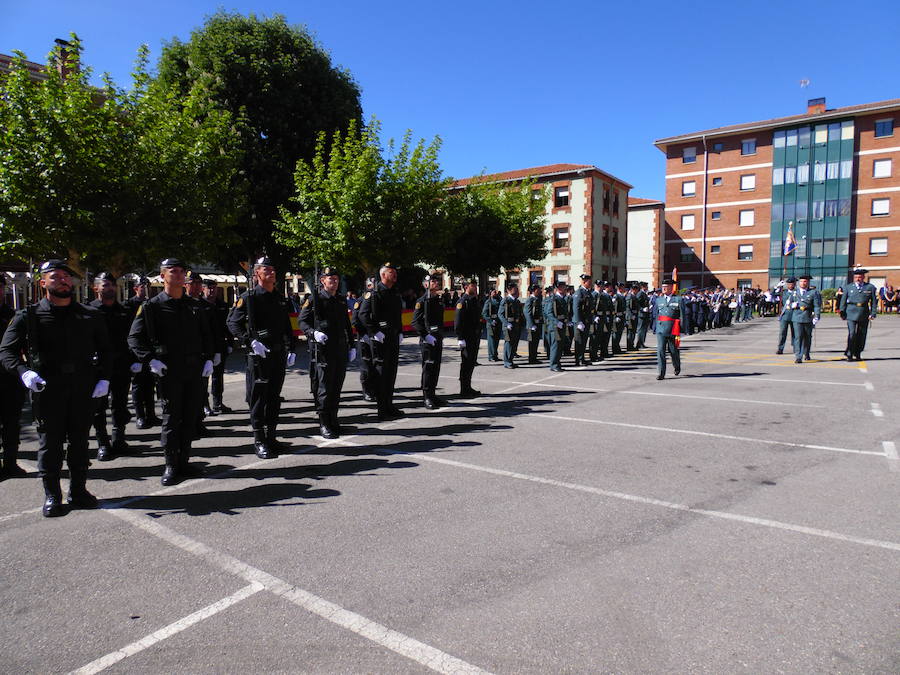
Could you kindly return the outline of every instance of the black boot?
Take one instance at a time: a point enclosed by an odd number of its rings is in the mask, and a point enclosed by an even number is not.
[[[425,392],[424,397],[424,405],[426,409],[430,410],[434,410],[439,408],[440,406],[433,393],[429,392]]]
[[[179,454],[178,459],[178,474],[182,477],[197,477],[203,475],[203,469],[190,464],[190,458],[189,451],[182,450]]]
[[[334,439],[338,437],[338,434],[331,428],[331,416],[329,412],[319,412],[320,430],[320,435],[326,439]]]
[[[87,473],[87,469],[70,469],[70,487],[68,500],[71,509],[93,509],[98,507],[98,499],[86,489]]]
[[[113,428],[112,439],[112,446],[111,444],[112,452],[116,455],[123,455],[127,454],[129,449],[125,439],[125,428]]]
[[[272,450],[277,454],[289,449],[287,445],[277,439],[276,428],[277,427],[271,426],[266,428],[266,440],[269,447]]]
[[[330,414],[331,427],[334,432],[338,437],[341,433],[341,428],[339,423],[338,418],[337,410],[332,410]]]
[[[14,448],[8,447],[4,449],[4,454],[2,462],[2,467],[0,467],[0,477],[5,478],[16,478],[26,476],[28,472],[17,464],[18,451],[18,447]]]
[[[179,483],[177,454],[172,452],[166,451],[165,456],[165,467],[164,472],[161,478],[161,484],[164,486],[170,486]]]
[[[66,515],[67,511],[63,504],[60,483],[59,474],[48,474],[42,477],[45,494],[45,499],[42,511],[44,517],[58,517]]]
[[[109,437],[105,431],[102,432],[98,432],[97,437],[98,446],[97,455],[97,460],[102,462],[112,460],[114,457]]]
[[[254,433],[254,446],[257,457],[261,459],[272,459],[278,456],[276,451],[269,446],[265,432],[261,430],[256,430]]]

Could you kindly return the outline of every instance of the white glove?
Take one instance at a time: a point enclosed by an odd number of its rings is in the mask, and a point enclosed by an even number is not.
[[[293,367],[295,363],[296,358],[296,354],[293,352],[289,352],[287,356],[287,360],[286,364],[288,368]]]
[[[373,336],[373,339],[379,342],[383,343],[385,336],[383,332],[379,331]]]
[[[594,320],[593,318],[594,323],[599,323],[600,321],[600,317],[598,316],[599,317],[594,317]]]
[[[798,302],[794,302],[791,306],[795,309],[799,307],[799,303]]]
[[[143,368],[143,365],[139,362],[134,362],[130,367],[130,372],[133,374],[137,374],[141,372]]]
[[[109,391],[109,384],[110,384],[108,380],[100,379],[96,384],[92,394],[92,398],[99,398],[103,397],[107,395]]]
[[[506,328],[507,326],[507,330],[513,330],[513,324],[511,323],[507,323]]]
[[[253,340],[250,345],[252,352],[256,355],[265,358],[267,353],[270,351],[265,345],[257,340]]]
[[[529,329],[532,331],[536,331],[537,326],[533,326]]]
[[[819,320],[819,317],[814,317],[812,320],[812,323],[814,327],[818,322]]]
[[[328,340],[328,336],[321,331],[315,330],[314,333],[314,339],[321,344],[325,344]]]
[[[22,381],[27,388],[34,392],[40,392],[46,387],[46,381],[41,378],[38,373],[32,370],[26,370],[21,376]]]
[[[564,327],[564,323],[560,321],[557,321],[557,327],[558,329],[562,329]]]
[[[574,325],[573,322],[568,322],[568,326],[571,327]]]
[[[459,339],[458,342],[458,347],[461,349],[466,347],[466,343],[464,339]]]
[[[403,342],[404,338],[403,334],[401,332],[398,336],[398,344],[400,344]]]
[[[168,366],[164,363],[156,359],[152,359],[149,363],[150,367],[152,373],[158,376],[164,376]]]
[[[583,322],[579,322],[577,325],[578,330],[580,331],[584,331],[585,329],[585,325]]]
[[[213,369],[213,360],[206,360],[204,363],[201,374],[202,377],[208,377],[212,375]]]
[[[428,344],[433,346],[436,342],[436,340],[433,335],[429,334],[424,337],[425,342]]]
[[[215,353],[214,356],[213,361],[213,365],[216,366],[220,365],[222,361],[222,357],[221,353]]]
[[[349,351],[348,356],[348,361],[352,363],[356,361],[357,354],[357,350],[355,348],[351,348]]]

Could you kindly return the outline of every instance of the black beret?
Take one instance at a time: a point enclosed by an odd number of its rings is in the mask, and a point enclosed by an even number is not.
[[[792,276],[790,278],[789,276],[786,280],[787,283],[796,283],[797,279],[796,277]]]
[[[568,282],[564,281],[557,281],[555,285],[557,289],[558,288],[568,288]]]
[[[71,275],[78,276],[76,272],[62,260],[58,259],[51,259],[46,261],[40,266],[39,270],[41,274],[60,269],[65,271]]]
[[[802,279],[811,280],[812,278],[812,276],[808,274],[803,274],[798,277],[798,279]]]
[[[94,282],[103,281],[108,281],[114,283],[118,280],[112,273],[108,272],[101,272],[94,277]]]
[[[674,281],[670,278],[666,278],[662,280],[661,285],[674,285]]]
[[[390,262],[386,262],[381,265],[381,268],[385,268],[392,269],[396,270],[398,268]]]
[[[254,267],[258,267],[267,266],[274,267],[274,264],[271,259],[267,256],[263,256],[259,258],[254,262]]]
[[[180,259],[174,257],[170,257],[163,260],[160,264],[160,268],[168,268],[179,267],[186,270],[186,264]]]
[[[581,274],[579,278],[583,281],[585,280],[589,280],[592,278],[591,275],[587,274]]]
[[[202,282],[204,286],[216,286],[218,283],[216,279],[209,277],[202,279]]]
[[[340,276],[340,274],[336,268],[329,266],[325,266],[320,273],[320,276]]]
[[[192,271],[187,274],[186,280],[190,283],[198,282],[202,282],[202,279],[199,273]]]
[[[134,283],[137,285],[143,285],[148,286],[152,283],[151,282],[149,278],[145,276],[140,276],[136,282]]]
[[[866,269],[861,268],[855,269],[851,270],[852,274],[855,275],[860,274],[865,275],[869,273],[870,272]]]

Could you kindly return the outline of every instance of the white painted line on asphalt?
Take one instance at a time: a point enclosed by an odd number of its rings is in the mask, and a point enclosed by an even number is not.
[[[865,388],[869,391],[874,391],[874,385],[869,381],[868,381],[864,383]]]
[[[871,410],[872,414],[876,417],[883,418],[884,414],[879,404],[875,402],[871,402]]]
[[[593,494],[605,497],[722,519],[787,531],[900,552],[900,543],[842,534],[838,532],[738,514],[697,508],[687,505],[613,491],[605,490],[599,488],[468,463],[424,454],[398,452],[394,454],[407,456],[422,460],[501,476]]]
[[[530,385],[534,386],[539,384],[561,376],[561,373],[553,373],[555,374],[530,382],[516,382],[514,385],[493,393],[494,395],[498,395],[506,393],[521,387]]]
[[[882,452],[869,451],[818,445],[735,436],[716,433],[666,427],[661,427],[620,422],[553,415],[546,413],[531,413],[532,416],[559,420],[628,428],[709,437],[720,439],[770,445],[774,445],[835,452],[877,456],[881,456]]]
[[[93,675],[166,639],[200,622],[265,589],[262,584],[254,582],[231,595],[160,629],[149,635],[116,651],[106,655],[70,673],[69,675]]]
[[[889,470],[892,472],[896,472],[900,471],[900,456],[898,453],[895,443],[892,441],[883,441],[884,454],[887,458],[889,466]]]
[[[262,586],[267,590],[294,603],[302,608],[396,653],[419,663],[437,672],[449,674],[466,673],[479,674],[488,672],[475,666],[340,606],[305,590],[296,587],[281,579],[171,529],[140,514],[125,510],[111,510],[107,512],[152,535],[213,565],[226,572]]]

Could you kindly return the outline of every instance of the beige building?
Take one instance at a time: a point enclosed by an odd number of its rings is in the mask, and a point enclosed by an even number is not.
[[[657,200],[628,197],[626,274],[627,280],[645,282],[652,288],[657,288],[666,271],[662,269],[662,244],[665,227],[665,204]]]
[[[517,281],[523,289],[534,282],[546,286],[561,280],[576,286],[579,275],[587,273],[596,279],[624,280],[626,267],[628,193],[632,186],[618,178],[592,165],[570,164],[555,164],[460,180],[454,185],[461,188],[474,180],[500,183],[534,179],[537,185],[549,187],[550,194],[546,208],[546,231],[549,253],[543,260],[535,261],[526,269],[506,270],[498,277],[491,277],[490,282],[500,289],[506,281]]]

